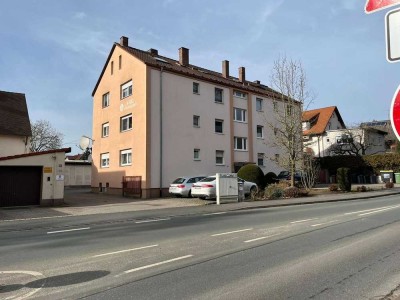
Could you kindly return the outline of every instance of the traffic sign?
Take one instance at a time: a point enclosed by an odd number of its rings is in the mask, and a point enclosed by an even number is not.
[[[393,98],[391,106],[391,110],[390,114],[392,127],[394,132],[396,135],[398,140],[400,141],[400,93],[400,85],[399,85]]]
[[[400,4],[400,0],[367,0],[365,8],[365,11],[367,14],[372,13],[377,11],[391,6],[398,5]]]
[[[396,62],[400,60],[400,9],[396,9],[391,11],[386,14],[385,22],[386,28],[386,36],[387,60],[390,62]]]

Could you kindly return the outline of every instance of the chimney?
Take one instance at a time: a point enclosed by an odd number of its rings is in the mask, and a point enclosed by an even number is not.
[[[257,84],[260,85],[261,84],[260,80],[253,81]]]
[[[184,66],[190,65],[189,64],[189,49],[185,48],[186,47],[182,47],[180,48],[179,49],[179,63]]]
[[[147,51],[152,55],[156,55],[157,57],[158,53],[158,51],[159,50],[155,49],[152,48]]]
[[[222,76],[225,78],[229,78],[229,62],[228,60],[224,60],[223,62],[222,60]]]
[[[239,67],[239,81],[243,83],[245,82],[245,68],[243,67]]]
[[[128,37],[122,36],[120,39],[120,45],[123,46],[129,47],[128,46]]]

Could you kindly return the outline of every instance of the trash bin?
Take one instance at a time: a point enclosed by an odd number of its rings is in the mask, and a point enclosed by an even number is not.
[[[334,184],[332,183],[336,183],[336,175],[331,175],[329,178],[329,183]]]
[[[395,183],[400,183],[400,173],[394,173],[395,179]]]
[[[243,202],[245,199],[244,186],[244,182],[238,181],[238,200],[239,202]]]
[[[388,182],[392,182],[394,181],[393,174],[394,174],[393,170],[381,170],[380,172],[383,184],[384,183]]]

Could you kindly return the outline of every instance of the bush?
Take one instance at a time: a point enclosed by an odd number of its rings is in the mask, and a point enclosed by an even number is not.
[[[269,172],[265,174],[264,179],[264,183],[267,185],[275,183],[277,183],[278,179],[277,181],[277,175],[273,172]]]
[[[295,187],[288,187],[284,189],[284,196],[288,198],[297,198],[299,196],[299,192],[300,192],[299,188]]]
[[[350,170],[349,168],[338,168],[337,171],[337,179],[340,190],[349,192],[351,191],[351,187]]]
[[[263,189],[265,187],[264,178],[264,174],[263,172],[257,165],[253,164],[249,164],[242,166],[239,170],[237,176],[247,181],[253,182],[257,184],[259,188]]]
[[[385,188],[393,188],[394,187],[394,183],[392,182],[386,182],[385,184]]]
[[[368,189],[364,186],[358,186],[357,188],[357,192],[366,192],[367,190]]]
[[[264,193],[264,196],[269,199],[277,199],[282,198],[284,194],[284,190],[283,189],[280,185],[276,184],[272,184],[268,186],[267,186]]]
[[[329,190],[332,192],[334,192],[338,191],[338,186],[336,184],[332,184],[329,186]]]

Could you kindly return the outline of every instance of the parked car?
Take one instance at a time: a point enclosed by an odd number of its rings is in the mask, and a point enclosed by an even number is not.
[[[288,171],[282,171],[278,174],[277,178],[278,182],[280,180],[290,180],[291,178],[291,173]],[[294,175],[294,178],[295,182],[301,182],[301,173],[300,171],[296,171]]]
[[[191,191],[192,197],[198,197],[201,199],[212,199],[216,198],[216,176],[209,176],[194,184],[193,185]],[[252,192],[256,192],[258,189],[257,184],[252,182],[246,181],[238,177],[238,181],[243,183],[243,187],[245,195],[246,196],[250,195]]]
[[[193,184],[205,178],[207,176],[194,176],[192,177],[180,177],[174,180],[172,184],[170,184],[169,191],[169,193],[177,197],[191,197],[191,188]]]

